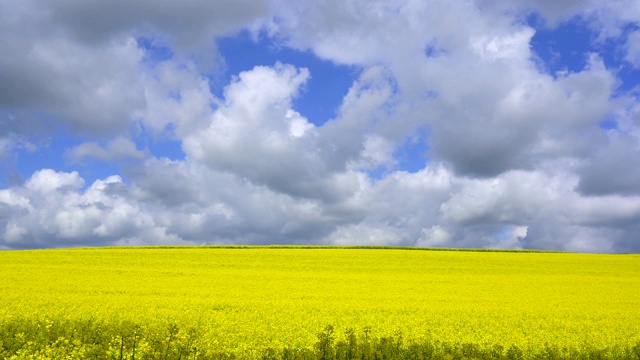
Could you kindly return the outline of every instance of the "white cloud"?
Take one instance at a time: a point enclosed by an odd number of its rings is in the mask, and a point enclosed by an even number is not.
[[[142,55],[134,40],[130,38],[115,39],[110,43],[91,48],[73,42],[63,37],[51,38],[49,34],[30,39],[18,38],[25,35],[18,28],[9,30],[12,35],[3,37],[6,51],[13,54],[0,65],[0,76],[5,84],[13,84],[0,90],[0,105],[8,109],[18,121],[36,122],[31,112],[44,110],[75,130],[93,133],[113,133],[126,127],[142,104],[142,89],[139,85],[137,70]]]
[[[631,64],[636,68],[640,68],[640,31],[634,31],[629,35],[627,39],[625,59],[627,61]]]
[[[157,224],[152,214],[148,211],[130,195],[129,190],[118,176],[109,177],[103,180],[98,180],[83,190],[84,180],[75,173],[64,173],[46,169],[37,172],[21,187],[4,190],[0,195],[0,208],[9,207],[8,211],[13,215],[5,222],[3,240],[7,246],[28,247],[70,246],[81,245],[101,245],[114,244],[124,238],[133,237],[143,239],[145,243],[160,243],[162,238],[154,239],[150,235],[164,228]],[[184,241],[175,238],[179,243]]]
[[[383,166],[392,167],[396,162],[393,156],[394,144],[381,136],[373,135],[369,135],[365,137],[362,151],[361,152],[359,160],[351,163],[349,167],[359,170],[366,169],[374,169]]]
[[[208,124],[184,137],[184,150],[189,158],[208,165],[213,169],[233,172],[257,184],[266,184],[281,191],[298,191],[299,195],[308,196],[308,190],[298,188],[314,181],[316,177],[324,174],[322,160],[317,152],[316,132],[313,125],[292,109],[291,104],[299,89],[309,76],[307,69],[297,69],[289,65],[277,64],[273,67],[257,67],[250,71],[241,73],[235,81],[226,88],[224,101],[210,116]]]
[[[602,2],[591,0],[520,0],[507,2],[496,0],[479,0],[478,3],[485,8],[498,13],[505,12],[515,13],[515,15],[522,13],[535,12],[541,16],[549,27],[556,27],[561,23],[589,10],[593,7],[604,4]]]
[[[144,124],[155,137],[181,138],[208,123],[213,108],[219,101],[211,94],[208,81],[198,73],[197,69],[191,64],[185,64],[167,61],[144,73],[143,79],[146,107],[141,115],[144,120]]]
[[[119,136],[108,142],[104,147],[94,142],[86,142],[68,150],[65,155],[69,159],[74,162],[82,162],[83,159],[88,158],[92,158],[104,161],[118,161],[130,159],[141,159],[146,156],[145,151],[138,150],[135,143],[129,139]]]
[[[48,8],[52,20],[79,40],[86,43],[108,42],[115,36],[132,32],[138,35],[145,35],[167,40],[179,52],[196,54],[200,60],[212,60],[211,51],[206,49],[214,35],[222,35],[239,29],[269,14],[268,2],[264,0],[239,0],[232,2],[223,2],[199,0],[179,4],[169,0],[142,0],[130,1],[118,0],[105,3],[98,1],[88,1],[79,3],[71,0],[65,0],[52,3],[40,0],[35,0],[36,5]]]
[[[0,203],[6,206],[24,209],[31,210],[32,208],[30,204],[29,199],[19,195],[12,191],[7,189],[3,190],[0,190]]]
[[[530,28],[525,28],[517,32],[503,36],[494,37],[490,36],[472,36],[470,40],[473,51],[477,53],[483,60],[490,61],[496,61],[502,59],[527,59],[530,55],[529,43],[535,32]]]
[[[581,71],[547,74],[536,65],[530,43],[535,31],[521,20],[535,10],[553,26],[577,16],[587,20],[603,39],[620,35],[623,26],[640,21],[635,2],[554,1],[530,0],[511,3],[492,1],[282,1],[195,2],[177,5],[167,1],[87,2],[25,0],[18,4],[0,0],[0,45],[10,56],[0,57],[0,82],[11,85],[0,89],[0,116],[12,120],[0,122],[0,158],[22,147],[36,148],[35,135],[51,132],[45,118],[56,128],[66,127],[83,136],[81,144],[66,151],[67,158],[77,165],[90,158],[109,163],[137,159],[119,175],[88,182],[79,173],[40,169],[24,182],[0,191],[0,248],[19,247],[167,243],[303,243],[532,248],[586,251],[639,251],[640,215],[638,147],[638,104],[634,94],[618,94],[619,74],[594,53]],[[331,120],[316,126],[294,104],[313,75],[304,67],[277,63],[237,73],[220,96],[213,96],[211,75],[219,64],[213,39],[243,28],[258,32],[264,25],[278,46],[302,49],[335,63],[352,64],[360,71]],[[425,132],[424,149],[429,158],[425,167],[413,173],[401,171],[395,152],[419,129]],[[135,135],[151,142],[168,139],[179,143],[187,158],[173,161],[137,147]],[[173,58],[151,62],[148,51],[136,41],[143,36],[174,51]],[[638,66],[635,31],[625,39],[626,62]],[[598,124],[609,117],[617,120],[617,128],[605,132]],[[384,172],[374,180],[365,172],[382,168]]]
[[[452,239],[451,234],[444,229],[438,225],[434,225],[428,228],[423,228],[421,231],[421,235],[416,242],[415,246],[426,247],[436,247],[443,246],[445,247],[451,243]]]
[[[580,177],[578,189],[581,193],[588,195],[605,195],[609,194],[630,195],[640,195],[640,186],[638,182],[640,175],[640,140],[632,134],[622,134],[616,131],[609,131],[606,141],[593,148],[593,154],[582,163],[578,170]]]
[[[45,169],[37,172],[26,182],[25,187],[28,191],[45,195],[50,194],[54,194],[59,191],[76,190],[82,187],[84,183],[84,181],[77,172],[67,173],[57,172],[50,169]]]
[[[211,243],[226,242],[268,243],[273,242],[303,242],[307,239],[319,239],[330,230],[335,222],[342,223],[342,219],[329,217],[320,201],[295,197],[275,191],[264,185],[251,182],[227,171],[218,171],[198,163],[187,161],[154,160],[150,159],[131,176],[135,179],[136,185],[132,192],[136,198],[147,207],[155,211],[154,218],[167,229],[168,233],[186,240]]]
[[[44,170],[37,173],[21,187],[0,191],[0,218],[7,219],[3,226],[5,246],[47,246],[100,244],[183,243],[271,243],[382,244],[436,246],[539,248],[586,251],[633,250],[637,222],[640,218],[639,198],[617,196],[585,197],[573,190],[577,179],[561,167],[556,168],[557,176],[550,176],[540,172],[510,172],[492,180],[459,178],[442,167],[429,167],[417,173],[394,172],[373,184],[361,173],[358,188],[338,203],[295,197],[244,181],[234,175],[185,161],[149,160],[133,175],[134,185],[126,185],[116,176],[97,181],[85,188],[77,174]]]
[[[199,69],[215,70],[217,54],[214,47],[209,47],[215,36],[235,31],[268,14],[267,1],[235,1],[231,3],[196,1],[178,5],[172,2],[142,1],[88,2],[25,0],[18,4],[9,0],[1,0],[0,5],[0,24],[2,31],[0,46],[5,54],[11,54],[0,59],[0,82],[12,86],[3,86],[0,92],[0,107],[7,109],[22,122],[29,122],[26,132],[40,123],[35,113],[43,112],[75,130],[94,134],[117,133],[126,129],[145,107],[141,62],[144,56],[144,49],[138,47],[136,37],[145,36],[173,47],[178,61],[195,63]]]

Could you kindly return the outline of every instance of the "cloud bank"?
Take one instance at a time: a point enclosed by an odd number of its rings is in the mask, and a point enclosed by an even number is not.
[[[634,1],[605,4],[593,1],[521,1],[508,4],[487,0],[465,1],[239,1],[231,2],[191,1],[179,4],[169,1],[0,1],[0,69],[0,112],[0,160],[7,168],[19,166],[26,153],[38,154],[60,130],[83,140],[62,148],[66,166],[41,162],[27,178],[0,189],[0,248],[161,244],[337,244],[522,248],[596,252],[640,252],[640,108],[636,86],[624,86],[626,72],[640,71],[640,6]],[[241,31],[261,36],[283,48],[310,53],[333,64],[359,69],[332,117],[318,124],[294,106],[316,74],[304,67],[279,61],[238,73],[216,93],[216,78],[229,60],[216,49],[216,39]],[[585,65],[577,70],[550,71],[530,43],[538,30],[527,20],[536,15],[543,29],[553,29],[573,20],[592,30],[592,49],[584,54]],[[88,182],[82,174],[84,162],[115,167],[114,173]],[[403,169],[401,155],[409,142],[420,149],[418,170]],[[183,156],[163,156],[157,147],[164,143],[176,143]],[[601,47],[615,43],[618,67],[612,67]],[[153,53],[164,48],[166,57]]]

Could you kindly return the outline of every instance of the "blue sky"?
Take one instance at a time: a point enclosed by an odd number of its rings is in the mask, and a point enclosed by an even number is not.
[[[605,4],[585,0],[523,1],[517,5],[487,1],[355,1],[348,6],[341,2],[240,1],[233,3],[194,1],[192,5],[175,9],[170,2],[135,1],[119,4],[25,1],[19,7],[9,0],[0,0],[1,45],[4,55],[0,65],[0,197],[0,248],[159,244],[272,243],[528,248],[596,252],[640,252],[640,159],[638,86],[640,82],[640,6],[632,0]]]

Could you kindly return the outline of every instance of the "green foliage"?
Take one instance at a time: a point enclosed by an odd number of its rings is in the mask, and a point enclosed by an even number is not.
[[[401,333],[390,336],[376,337],[366,328],[358,332],[348,328],[338,340],[332,325],[328,325],[318,333],[316,341],[312,348],[298,348],[287,345],[279,348],[269,347],[257,352],[236,353],[224,348],[207,347],[201,332],[194,328],[180,328],[177,324],[169,322],[157,327],[126,322],[116,323],[102,323],[91,320],[71,322],[61,322],[49,320],[38,321],[16,320],[2,324],[0,331],[0,358],[13,360],[22,359],[141,359],[165,360],[172,359],[227,359],[338,360],[357,359],[361,360],[388,359],[452,359],[514,360],[523,359],[590,359],[640,359],[640,342],[629,348],[619,347],[593,348],[587,346],[579,349],[547,344],[526,352],[514,345],[507,348],[498,344],[455,343],[429,339],[405,342]]]

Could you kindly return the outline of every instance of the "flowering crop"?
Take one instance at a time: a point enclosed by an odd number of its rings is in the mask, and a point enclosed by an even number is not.
[[[291,358],[515,358],[640,358],[640,256],[529,252],[416,251],[403,249],[321,248],[186,247],[182,248],[114,248],[8,251],[0,252],[0,358],[120,359]]]

